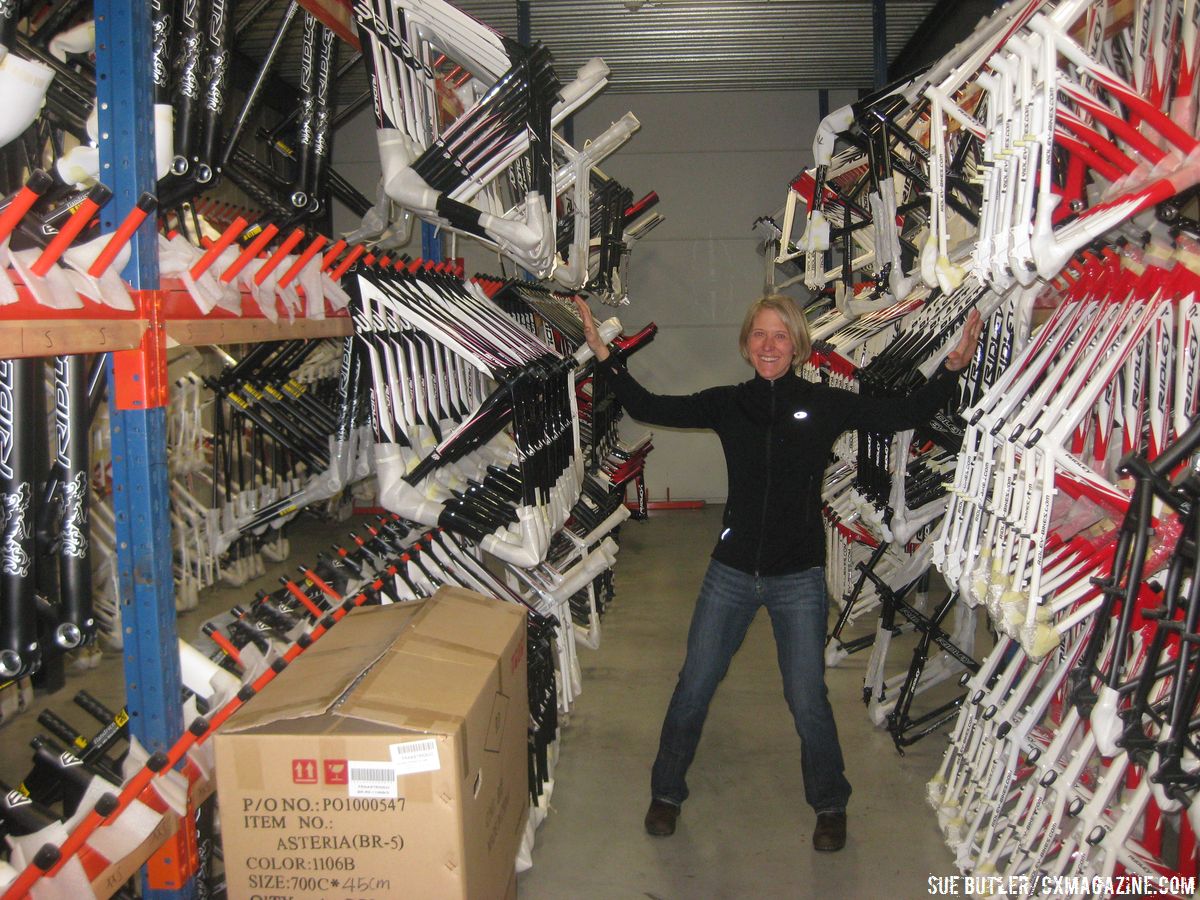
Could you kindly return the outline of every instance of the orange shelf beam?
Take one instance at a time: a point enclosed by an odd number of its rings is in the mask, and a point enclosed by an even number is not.
[[[348,0],[299,0],[299,5],[336,33],[343,40],[357,51],[361,49],[354,20]]]

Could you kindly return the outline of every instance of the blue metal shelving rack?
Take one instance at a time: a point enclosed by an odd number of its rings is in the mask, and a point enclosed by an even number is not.
[[[122,275],[135,291],[150,325],[139,349],[111,353],[108,365],[116,523],[127,705],[132,733],[151,753],[166,750],[183,732],[168,497],[165,334],[159,313],[159,279],[156,231],[153,216],[138,231],[132,242],[132,257]],[[155,189],[155,149],[150,62],[151,29],[149,4],[124,0],[95,0],[97,96],[102,180],[115,192],[102,222],[105,231],[112,230],[143,193]],[[195,897],[195,881],[185,875],[187,859],[180,859],[179,842],[169,842],[158,857],[154,878],[143,875],[143,895],[150,898]]]

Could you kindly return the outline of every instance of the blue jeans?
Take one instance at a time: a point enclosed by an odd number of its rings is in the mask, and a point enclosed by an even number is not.
[[[652,798],[680,806],[688,795],[685,775],[693,759],[711,700],[760,606],[766,606],[771,619],[786,699],[801,741],[801,766],[807,802],[818,812],[844,811],[852,789],[845,777],[842,754],[824,680],[824,648],[827,624],[827,601],[822,567],[784,576],[757,577],[712,560],[706,573],[690,625],[686,657],[665,718],[651,780]]]

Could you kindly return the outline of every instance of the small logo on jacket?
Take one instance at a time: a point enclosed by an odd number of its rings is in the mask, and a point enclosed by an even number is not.
[[[793,418],[797,420],[802,420],[808,417],[808,413],[803,410],[798,410],[793,414]]]

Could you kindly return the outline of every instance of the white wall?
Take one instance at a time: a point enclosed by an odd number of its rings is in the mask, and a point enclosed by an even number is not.
[[[642,128],[601,168],[630,189],[636,200],[652,189],[660,195],[658,210],[667,219],[635,247],[630,264],[629,305],[617,311],[628,333],[653,320],[660,328],[655,341],[632,358],[630,369],[651,391],[687,394],[712,385],[744,380],[753,373],[737,351],[737,334],[746,306],[763,293],[764,265],[752,227],[756,218],[782,209],[788,183],[811,162],[811,140],[818,122],[818,95],[814,90],[793,92],[599,95],[574,117],[574,144],[579,147],[629,110],[637,116]],[[646,468],[650,498],[724,500],[727,481],[719,442],[709,433],[646,427],[626,421],[625,434],[631,438],[653,429],[655,449]],[[371,197],[380,174],[370,110],[338,130],[333,163],[343,175]],[[496,256],[464,239],[457,253],[467,257],[467,272],[500,273]],[[831,91],[830,109],[854,100],[854,92]],[[342,211],[334,217],[334,229],[350,227],[349,217]],[[593,304],[601,318],[612,312]],[[419,234],[413,246],[412,255],[419,255]]]
[[[375,135],[375,122],[373,109],[369,105],[338,128],[334,135],[332,162],[333,167],[353,185],[370,198],[374,200],[381,171]],[[332,213],[332,225],[336,234],[355,228],[357,224],[346,209],[335,200]]]

